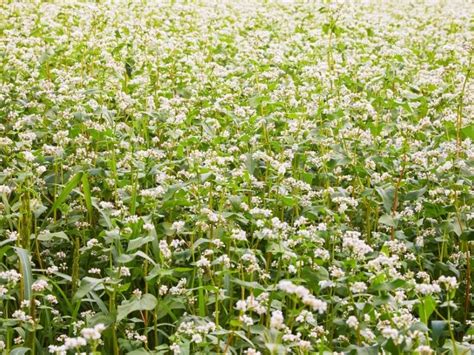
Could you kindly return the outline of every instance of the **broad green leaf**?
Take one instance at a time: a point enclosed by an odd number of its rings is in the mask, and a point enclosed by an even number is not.
[[[131,313],[137,311],[149,311],[154,310],[157,304],[157,300],[154,295],[148,294],[143,294],[140,298],[134,297],[130,300],[123,302],[119,307],[118,305],[117,321],[120,321],[127,317]]]
[[[431,320],[431,325],[432,335],[433,341],[437,342],[443,334],[444,331],[447,326],[447,322],[446,321],[438,320],[433,320],[432,322]]]
[[[32,351],[30,350],[32,349],[25,347],[16,347],[18,348],[14,348],[10,351],[10,355],[24,355]]]
[[[427,190],[427,186],[426,186],[422,188],[421,189],[408,192],[404,197],[405,200],[411,200],[409,201],[416,200],[424,194]]]
[[[178,298],[174,299],[167,298],[165,299],[160,301],[158,309],[156,313],[156,316],[158,320],[168,315],[175,321],[178,320],[178,316],[179,314],[176,310],[185,310],[186,308],[185,304],[182,300]]]
[[[386,215],[382,215],[379,219],[379,223],[382,224],[392,227],[396,227],[396,223],[394,219],[389,215],[385,214]]]
[[[130,352],[127,352],[128,355],[147,355],[152,354],[152,353],[143,348],[139,348],[141,349],[137,349]]]
[[[377,186],[376,190],[382,198],[383,202],[384,210],[385,208],[386,212],[390,213],[393,206],[394,200],[395,189],[393,187],[389,187],[385,189],[378,187]]]
[[[242,280],[235,278],[231,278],[232,282],[241,286],[246,287],[252,289],[256,289],[265,291],[266,290],[265,287],[258,283],[254,281],[252,282]]]
[[[33,212],[34,216],[37,218],[39,218],[48,208],[42,204],[40,200],[34,199],[30,201],[30,207]]]
[[[474,241],[474,229],[469,229],[464,231],[461,236],[461,239],[465,241]]]
[[[474,124],[469,125],[461,129],[461,133],[463,138],[468,138],[474,141]]]
[[[61,239],[69,242],[69,239],[65,232],[56,232],[52,233],[52,232],[47,231],[40,233],[37,237],[37,239],[41,241],[50,241],[54,239]]]
[[[352,345],[345,349],[351,354],[362,355],[376,355],[380,353],[379,348],[377,345],[373,346],[360,346]]]
[[[427,295],[421,299],[419,305],[418,303],[418,308],[420,319],[423,323],[428,324],[429,319],[431,315],[437,307],[437,303],[431,295]]]
[[[96,289],[103,281],[103,279],[99,279],[88,277],[84,277],[81,281],[78,289],[75,294],[73,298],[76,301],[80,300],[84,297],[90,292]]]
[[[156,265],[156,262],[149,256],[143,252],[142,251],[138,251],[132,254],[122,254],[117,258],[117,262],[122,263],[127,263],[132,261],[138,256],[148,261],[153,265]]]
[[[402,287],[406,285],[406,281],[401,279],[396,279],[396,280],[389,282],[385,282],[379,283],[369,288],[373,291],[388,291],[395,290]]]
[[[127,252],[129,252],[139,248],[143,245],[154,240],[154,237],[152,236],[147,236],[145,237],[141,237],[130,240],[128,245]]]
[[[455,354],[470,355],[473,353],[474,349],[473,347],[466,344],[462,344],[458,342],[454,341],[453,343],[452,339],[447,339],[444,345],[443,344],[443,349],[449,349],[450,353]]]
[[[462,227],[460,224],[458,219],[454,217],[449,225],[449,229],[452,231],[459,237],[462,235],[463,231]]]

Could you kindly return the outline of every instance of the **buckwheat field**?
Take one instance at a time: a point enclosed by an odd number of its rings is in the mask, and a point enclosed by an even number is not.
[[[2,0],[0,8],[0,352],[13,355],[54,354],[220,354],[271,355],[294,354],[470,354],[474,352],[474,81],[473,77],[474,5],[470,0],[407,1],[176,1],[126,0],[90,2],[77,0],[23,1]]]

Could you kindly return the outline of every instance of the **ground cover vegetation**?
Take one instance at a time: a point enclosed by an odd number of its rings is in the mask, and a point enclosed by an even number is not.
[[[284,354],[469,354],[473,349],[473,227],[474,89],[472,69],[474,5],[469,1],[262,2],[228,1],[163,2],[151,1],[4,1],[0,6],[0,348],[7,354]]]

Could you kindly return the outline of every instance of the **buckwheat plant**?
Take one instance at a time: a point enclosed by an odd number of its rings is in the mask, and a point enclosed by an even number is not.
[[[272,1],[32,0],[2,0],[0,8],[0,351],[6,354],[317,354],[469,354],[474,351],[474,158],[473,1],[464,0]]]

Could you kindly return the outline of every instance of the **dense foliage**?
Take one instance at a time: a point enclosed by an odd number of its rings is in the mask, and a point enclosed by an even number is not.
[[[79,353],[217,354],[434,353],[466,354],[474,350],[473,302],[474,178],[474,84],[471,79],[474,5],[469,1],[279,2],[212,1],[198,2],[117,1],[92,3],[79,1],[4,1],[0,5],[0,347],[10,354]]]

